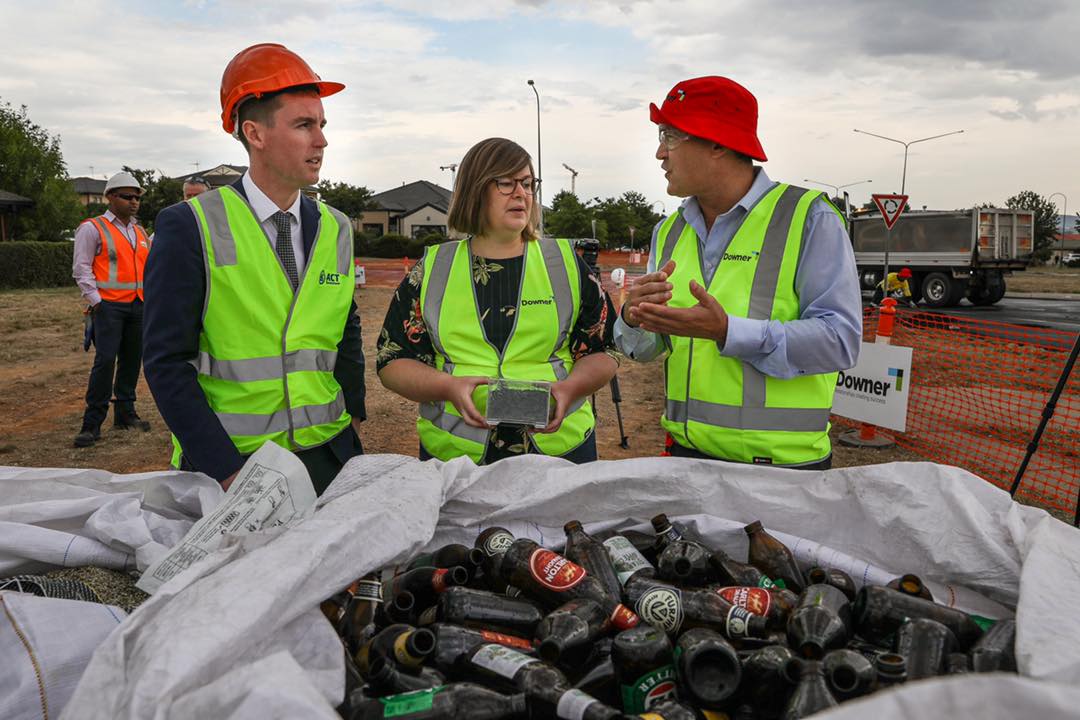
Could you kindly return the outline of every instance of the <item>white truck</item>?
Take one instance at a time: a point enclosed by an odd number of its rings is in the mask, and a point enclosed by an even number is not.
[[[1005,276],[1028,267],[1033,249],[1033,215],[1032,211],[991,208],[976,208],[955,211],[906,211],[888,233],[880,213],[874,212],[849,216],[849,227],[862,288],[871,291],[882,278],[885,264],[887,237],[889,272],[896,272],[905,267],[912,271],[912,279],[908,282],[914,299],[929,307],[955,306],[965,297],[974,305],[991,305],[1005,295]]]

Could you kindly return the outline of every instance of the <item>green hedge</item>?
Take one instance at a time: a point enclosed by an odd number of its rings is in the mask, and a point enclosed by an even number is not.
[[[0,289],[56,287],[75,284],[72,278],[73,243],[67,241],[55,242],[0,242]]]
[[[426,246],[446,241],[445,237],[436,233],[430,234],[420,238],[409,238],[401,235],[389,234],[373,238],[363,233],[357,233],[354,237],[354,249],[356,256],[380,258],[400,258],[407,257],[413,259],[419,259]]]

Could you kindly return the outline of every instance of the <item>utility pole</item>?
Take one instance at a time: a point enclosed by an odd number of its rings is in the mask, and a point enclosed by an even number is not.
[[[440,166],[440,170],[443,171],[450,170],[452,175],[451,186],[451,190],[453,190],[456,183],[456,171],[458,164],[456,163],[451,163],[447,165]]]
[[[933,136],[918,139],[910,141],[904,141],[857,129],[852,130],[857,133],[868,135],[903,145],[904,147],[904,157],[902,175],[901,195],[905,194],[906,184],[906,172],[908,152],[910,145],[944,137],[957,134],[962,134],[964,130],[958,130]]]
[[[195,161],[192,163],[195,168],[196,174],[199,170],[199,166],[201,164],[197,161]]]
[[[576,178],[578,175],[580,173],[565,163],[563,163],[563,167],[568,170],[571,174],[571,193],[576,196]]]

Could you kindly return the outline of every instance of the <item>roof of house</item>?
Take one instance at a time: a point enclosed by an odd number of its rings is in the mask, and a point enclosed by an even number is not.
[[[76,194],[84,194],[103,195],[106,185],[106,180],[82,176],[70,179]]]
[[[372,196],[372,201],[376,207],[396,213],[408,214],[428,204],[443,212],[447,213],[452,195],[451,191],[431,182],[423,180],[419,180],[395,188],[378,193]]]
[[[8,207],[29,206],[34,204],[33,200],[29,198],[0,189],[0,207]]]
[[[248,170],[248,166],[222,164],[206,170],[201,170],[175,177],[176,180],[185,181],[192,178],[200,177],[208,181],[213,187],[217,187],[231,183],[241,176]]]

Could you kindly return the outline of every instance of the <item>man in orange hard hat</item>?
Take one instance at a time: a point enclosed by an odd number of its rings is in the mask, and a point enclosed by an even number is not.
[[[209,191],[161,211],[157,218],[155,243],[146,270],[145,373],[153,395],[173,435],[173,467],[201,471],[219,480],[226,489],[248,456],[269,440],[294,452],[307,466],[317,493],[322,493],[348,459],[363,452],[356,428],[365,416],[364,360],[356,305],[351,223],[342,213],[300,192],[318,182],[326,143],[322,98],[345,89],[341,83],[323,81],[301,57],[279,44],[259,44],[239,52],[224,70],[220,93],[223,128],[242,143],[251,160],[249,170],[234,184]]]

